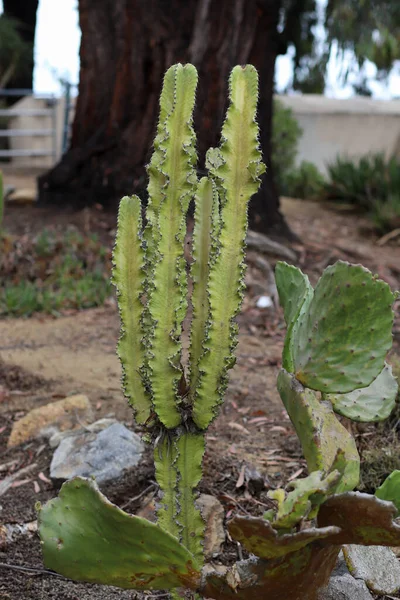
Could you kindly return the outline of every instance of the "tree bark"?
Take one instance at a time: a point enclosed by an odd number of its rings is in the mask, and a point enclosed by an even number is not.
[[[82,30],[80,83],[70,148],[58,165],[39,179],[40,202],[74,202],[77,206],[98,202],[106,206],[114,204],[122,195],[145,189],[145,165],[149,160],[158,114],[158,98],[164,73],[171,64],[178,62],[192,62],[200,72],[195,117],[195,127],[198,134],[199,169],[204,169],[204,157],[207,149],[218,144],[221,126],[226,108],[227,83],[230,70],[236,64],[252,63],[258,68],[260,79],[259,121],[261,128],[261,142],[268,169],[261,192],[253,199],[250,209],[250,225],[258,230],[283,232],[284,223],[278,209],[279,201],[271,169],[271,123],[275,60],[278,52],[278,26],[281,0],[139,0],[79,0],[80,25]]]
[[[5,87],[9,87],[32,90],[33,86],[34,52],[34,43],[38,2],[40,0],[3,0],[4,14],[8,17],[15,19],[19,23],[18,30],[22,38],[31,48],[29,63],[23,73],[14,77],[11,85]],[[10,102],[14,102],[19,98],[12,97]]]

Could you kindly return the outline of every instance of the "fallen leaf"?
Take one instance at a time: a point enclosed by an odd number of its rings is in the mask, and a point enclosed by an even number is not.
[[[35,479],[33,482],[33,484],[35,493],[40,493],[41,490],[39,484]]]
[[[302,473],[303,473],[304,469],[302,466],[301,468],[300,468],[288,478],[288,482],[289,482],[295,479]]]
[[[235,487],[238,488],[242,487],[244,485],[245,475],[245,465],[243,464],[240,471],[238,479],[236,483]]]
[[[32,481],[32,480],[30,477],[29,479],[19,480],[13,482],[10,487],[16,488],[26,484]]]
[[[232,421],[228,423],[229,427],[230,427],[233,429],[235,429],[244,433],[247,435],[251,435],[251,432],[242,425],[238,423]]]
[[[51,483],[51,480],[45,476],[43,472],[41,472],[38,474],[39,480],[40,478],[43,482],[47,483]]]
[[[269,431],[272,432],[281,432],[285,434],[289,433],[288,432],[288,431],[285,427],[281,426],[272,426]]]
[[[250,419],[248,422],[248,424],[265,424],[272,421],[266,417],[255,417],[257,418]]]

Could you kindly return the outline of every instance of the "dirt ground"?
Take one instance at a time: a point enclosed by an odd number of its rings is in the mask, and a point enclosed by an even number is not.
[[[4,524],[31,523],[35,518],[34,504],[38,501],[44,502],[55,495],[57,491],[48,477],[51,452],[44,440],[35,440],[13,449],[7,449],[6,444],[13,422],[34,408],[75,393],[87,394],[98,418],[111,414],[134,429],[130,410],[120,391],[120,367],[115,353],[119,324],[115,300],[111,297],[105,307],[67,314],[58,318],[39,316],[28,319],[2,320],[0,326],[0,475],[4,477],[26,467],[31,467],[0,499],[0,522]],[[305,472],[300,446],[284,410],[275,387],[285,331],[281,311],[274,309],[257,309],[255,297],[249,290],[239,319],[240,335],[236,365],[232,372],[224,406],[219,417],[208,431],[203,482],[200,489],[219,498],[228,516],[235,512],[260,514],[265,510],[266,492]],[[325,267],[339,259],[362,263],[378,274],[394,288],[400,289],[400,246],[395,244],[380,246],[368,222],[353,214],[334,211],[315,203],[283,199],[282,209],[291,227],[302,241],[293,245],[298,265],[315,281]],[[79,600],[132,599],[137,597],[134,592],[72,582],[43,572],[38,536],[20,535],[15,542],[0,546],[0,600]],[[105,243],[111,244],[115,229],[115,217],[95,208],[76,213],[18,205],[6,207],[5,230],[16,235],[39,230],[44,226],[64,227],[71,222],[82,230],[98,231]],[[103,491],[121,507],[140,495],[154,476],[149,451],[139,466]],[[146,496],[131,502],[127,509],[134,513],[150,499]],[[236,558],[237,548],[228,541],[224,550],[226,560]],[[400,327],[398,319],[395,328],[395,347],[400,343]],[[277,257],[268,257],[273,265]]]

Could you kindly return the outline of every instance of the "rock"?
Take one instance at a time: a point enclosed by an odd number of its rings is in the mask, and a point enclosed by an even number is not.
[[[32,438],[45,437],[50,438],[55,432],[68,430],[85,425],[93,420],[93,416],[91,406],[88,397],[81,394],[68,397],[62,400],[48,404],[32,410],[22,418],[14,423],[8,442],[8,447],[13,447],[23,443]]]
[[[113,418],[103,418],[91,424],[84,428],[82,428],[78,431],[89,431],[93,433],[96,433],[104,429],[117,422],[117,420]],[[74,436],[77,432],[77,430],[70,430],[68,431],[59,431],[53,434],[49,440],[49,444],[52,449],[54,449],[58,447],[62,440],[70,436]]]
[[[371,591],[380,595],[391,595],[396,593],[400,587],[400,563],[391,549],[383,546],[369,546],[347,545],[342,548],[345,559],[350,572],[355,578],[363,580]]]
[[[274,305],[272,298],[269,296],[261,295],[263,296],[260,296],[256,303],[257,308],[261,308],[264,309],[268,308],[272,308]]]
[[[257,470],[257,468],[252,465],[246,465],[245,467],[244,476],[247,488],[251,495],[257,494],[265,489],[265,479],[263,475]]]
[[[221,548],[221,544],[225,542],[225,533],[223,525],[224,515],[224,510],[220,502],[213,496],[205,494],[201,494],[195,503],[199,509],[206,524],[205,532],[204,549],[205,557],[208,559],[217,556],[220,552]]]
[[[85,477],[94,476],[99,484],[117,479],[122,475],[125,470],[137,465],[144,451],[144,446],[139,436],[120,423],[115,423],[96,433],[86,430],[80,430],[73,435],[62,439],[53,456],[50,468],[51,479],[64,481],[78,475]]]
[[[318,595],[318,600],[373,600],[364,581],[354,579],[351,574],[347,573],[340,575],[332,576],[327,587],[320,591]]]
[[[19,537],[33,537],[37,532],[37,520],[25,523],[17,524],[12,523],[10,524],[0,524],[0,548],[4,547],[11,543],[17,542]]]

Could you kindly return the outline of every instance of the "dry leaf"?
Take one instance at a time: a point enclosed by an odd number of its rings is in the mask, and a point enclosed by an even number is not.
[[[245,465],[243,464],[241,468],[239,476],[237,481],[235,487],[238,488],[242,487],[244,485],[245,475]]]
[[[304,468],[302,467],[296,471],[288,478],[288,482],[289,482],[297,478],[304,470]]]
[[[40,472],[38,475],[39,479],[41,479],[43,482],[47,483],[51,483],[51,480],[46,477],[43,473],[44,472]]]
[[[230,427],[233,429],[235,429],[244,433],[247,435],[251,435],[251,432],[242,425],[238,423],[232,421],[228,423],[229,427]]]

